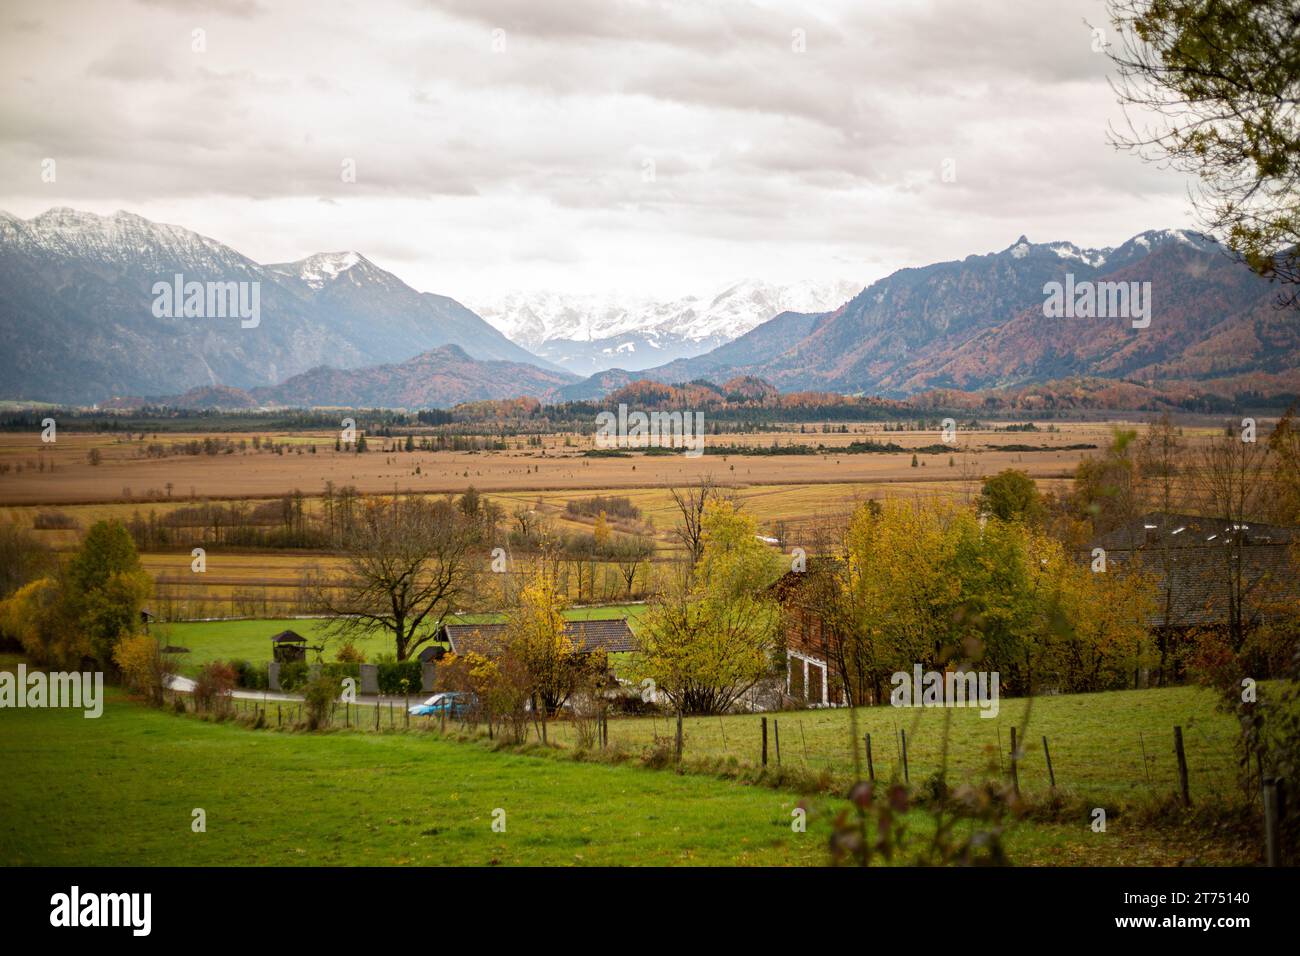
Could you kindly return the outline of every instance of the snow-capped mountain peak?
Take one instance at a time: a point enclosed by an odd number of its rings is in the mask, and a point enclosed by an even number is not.
[[[109,265],[139,268],[145,271],[156,270],[184,263],[194,268],[216,272],[245,271],[258,268],[255,263],[216,241],[179,226],[153,222],[135,214],[120,210],[108,216],[56,206],[28,220],[22,220],[7,214],[0,218],[0,240],[33,254],[94,261]]]
[[[334,281],[343,273],[362,263],[368,266],[372,265],[360,254],[353,251],[317,253],[298,261],[274,265],[268,267],[282,274],[296,277],[314,289],[318,290],[328,283]]]
[[[1160,230],[1149,230],[1134,236],[1118,246],[1098,248],[1086,248],[1067,241],[1061,241],[1041,244],[1035,243],[1022,236],[1003,251],[1018,259],[1023,259],[1036,250],[1047,250],[1063,260],[1072,261],[1094,268],[1100,268],[1111,262],[1124,259],[1136,254],[1145,254],[1166,243],[1176,243],[1201,250],[1213,248],[1215,244],[1213,239],[1191,230],[1179,229],[1164,229]]]
[[[783,285],[748,277],[731,283],[711,295],[691,295],[669,300],[621,295],[562,294],[550,291],[510,293],[494,301],[471,303],[474,310],[515,342],[573,371],[588,374],[610,368],[643,369],[678,358],[698,355],[734,339],[784,311],[819,312],[833,310],[861,290],[861,284],[846,280],[819,282],[809,280]]]

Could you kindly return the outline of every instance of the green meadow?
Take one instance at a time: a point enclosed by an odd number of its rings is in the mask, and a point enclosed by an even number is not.
[[[284,630],[293,630],[307,638],[313,645],[325,647],[324,659],[332,661],[342,639],[330,631],[328,620],[317,618],[287,618],[279,619],[202,621],[154,624],[153,631],[164,643],[187,648],[191,651],[180,659],[182,672],[193,675],[203,663],[213,660],[246,660],[256,664],[271,660],[271,637]],[[634,631],[646,605],[633,604],[568,609],[565,616],[575,620],[627,617]],[[364,652],[368,661],[374,662],[382,655],[394,655],[392,638],[376,634],[354,639],[355,645]],[[491,622],[502,618],[486,614],[471,614],[454,618],[459,622]]]
[[[1017,769],[1023,793],[1045,795],[1052,789],[1042,738],[1046,738],[1056,785],[1061,792],[1109,802],[1135,802],[1174,793],[1179,785],[1173,727],[1182,726],[1192,797],[1233,787],[1238,753],[1235,719],[1217,709],[1215,694],[1206,688],[1185,687],[1002,699],[996,718],[982,717],[980,709],[879,707],[823,709],[720,717],[689,717],[684,720],[685,751],[690,757],[761,765],[762,715],[768,719],[768,766],[776,765],[778,736],[781,764],[847,778],[853,771],[855,755],[866,774],[866,738],[869,734],[876,778],[904,777],[903,744],[906,739],[907,777],[917,785],[946,767],[949,779],[961,780],[1009,773],[1011,731],[1016,728],[1020,756]],[[675,734],[674,720],[661,716],[610,720],[610,742],[635,748]],[[552,738],[561,744],[577,742],[572,730],[561,723]]]
[[[218,723],[145,708],[113,694],[101,719],[89,720],[69,710],[8,710],[0,714],[0,749],[7,769],[0,793],[0,863],[7,865],[817,865],[826,863],[829,820],[845,804],[824,795],[810,798],[806,833],[791,829],[798,794],[701,774],[651,770],[632,762],[617,764],[575,761],[554,750],[536,754],[495,751],[478,742],[441,738],[435,733],[305,733],[256,730],[235,722]],[[1197,841],[1114,822],[1105,833],[1093,833],[1083,818],[1062,823],[1017,823],[1006,838],[1013,862],[1025,864],[1127,864],[1207,861],[1221,851],[1211,839]],[[907,820],[919,840],[925,838],[930,818],[917,810]],[[206,832],[192,831],[195,809],[205,812]],[[492,829],[498,811],[504,811],[504,833]]]

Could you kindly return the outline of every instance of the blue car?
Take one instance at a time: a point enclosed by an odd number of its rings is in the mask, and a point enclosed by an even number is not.
[[[409,707],[409,713],[413,716],[437,716],[444,713],[453,718],[460,716],[470,705],[471,701],[465,695],[458,692],[442,692],[433,695],[422,703]]]

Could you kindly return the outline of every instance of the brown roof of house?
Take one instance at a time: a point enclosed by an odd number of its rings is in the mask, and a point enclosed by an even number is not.
[[[625,618],[566,622],[567,635],[581,651],[587,652],[602,649],[609,653],[634,651],[637,645]],[[475,652],[488,656],[498,653],[507,636],[508,625],[503,623],[486,624],[447,624],[442,627],[439,637],[449,643],[452,651],[458,654]]]
[[[1249,626],[1275,618],[1282,609],[1300,602],[1300,579],[1290,545],[1295,529],[1248,522],[1237,523],[1179,514],[1150,514],[1097,539],[1080,559],[1089,562],[1093,546],[1105,549],[1107,564],[1134,565],[1156,578],[1158,606],[1150,622],[1152,626],[1191,627],[1225,623],[1230,593],[1231,563],[1239,559],[1242,574],[1243,620]]]
[[[289,643],[305,643],[307,639],[296,632],[291,630],[285,630],[273,636],[271,639],[274,644]]]
[[[809,557],[805,572],[787,571],[766,589],[777,600],[783,604],[793,603],[800,597],[802,592],[818,578],[837,573],[842,569],[844,562],[838,559],[820,556]]]

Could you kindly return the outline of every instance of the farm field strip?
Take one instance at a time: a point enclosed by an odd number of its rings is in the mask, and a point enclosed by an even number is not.
[[[634,454],[626,458],[585,458],[580,452],[593,441],[589,436],[565,447],[560,435],[543,448],[487,452],[334,452],[332,435],[269,434],[263,437],[278,444],[313,443],[322,450],[315,454],[242,451],[230,454],[136,457],[140,443],[77,432],[64,434],[55,445],[43,446],[36,433],[7,433],[0,444],[0,505],[132,505],[189,498],[264,500],[297,491],[318,495],[329,480],[337,487],[351,484],[368,493],[388,493],[396,489],[428,493],[459,492],[472,482],[480,491],[533,493],[561,489],[589,490],[650,488],[686,483],[706,474],[723,484],[801,484],[916,481],[909,450],[893,453],[770,456],[706,455],[699,458]],[[1057,445],[1103,442],[1111,425],[1064,423],[1057,432],[995,432],[982,430],[963,433],[953,454],[962,456],[961,443],[1044,445],[1049,450],[1029,452],[978,451],[971,456],[985,475],[1016,465],[1043,479],[1068,474],[1085,452],[1052,450]],[[866,437],[890,441],[909,449],[936,444],[935,432],[884,432],[878,424],[855,423],[849,433],[803,434],[791,430],[711,437],[724,444],[843,444]],[[220,437],[244,440],[248,434],[166,435],[161,442]],[[943,455],[921,455],[927,470],[950,471]],[[87,461],[91,448],[102,454],[99,465]]]

